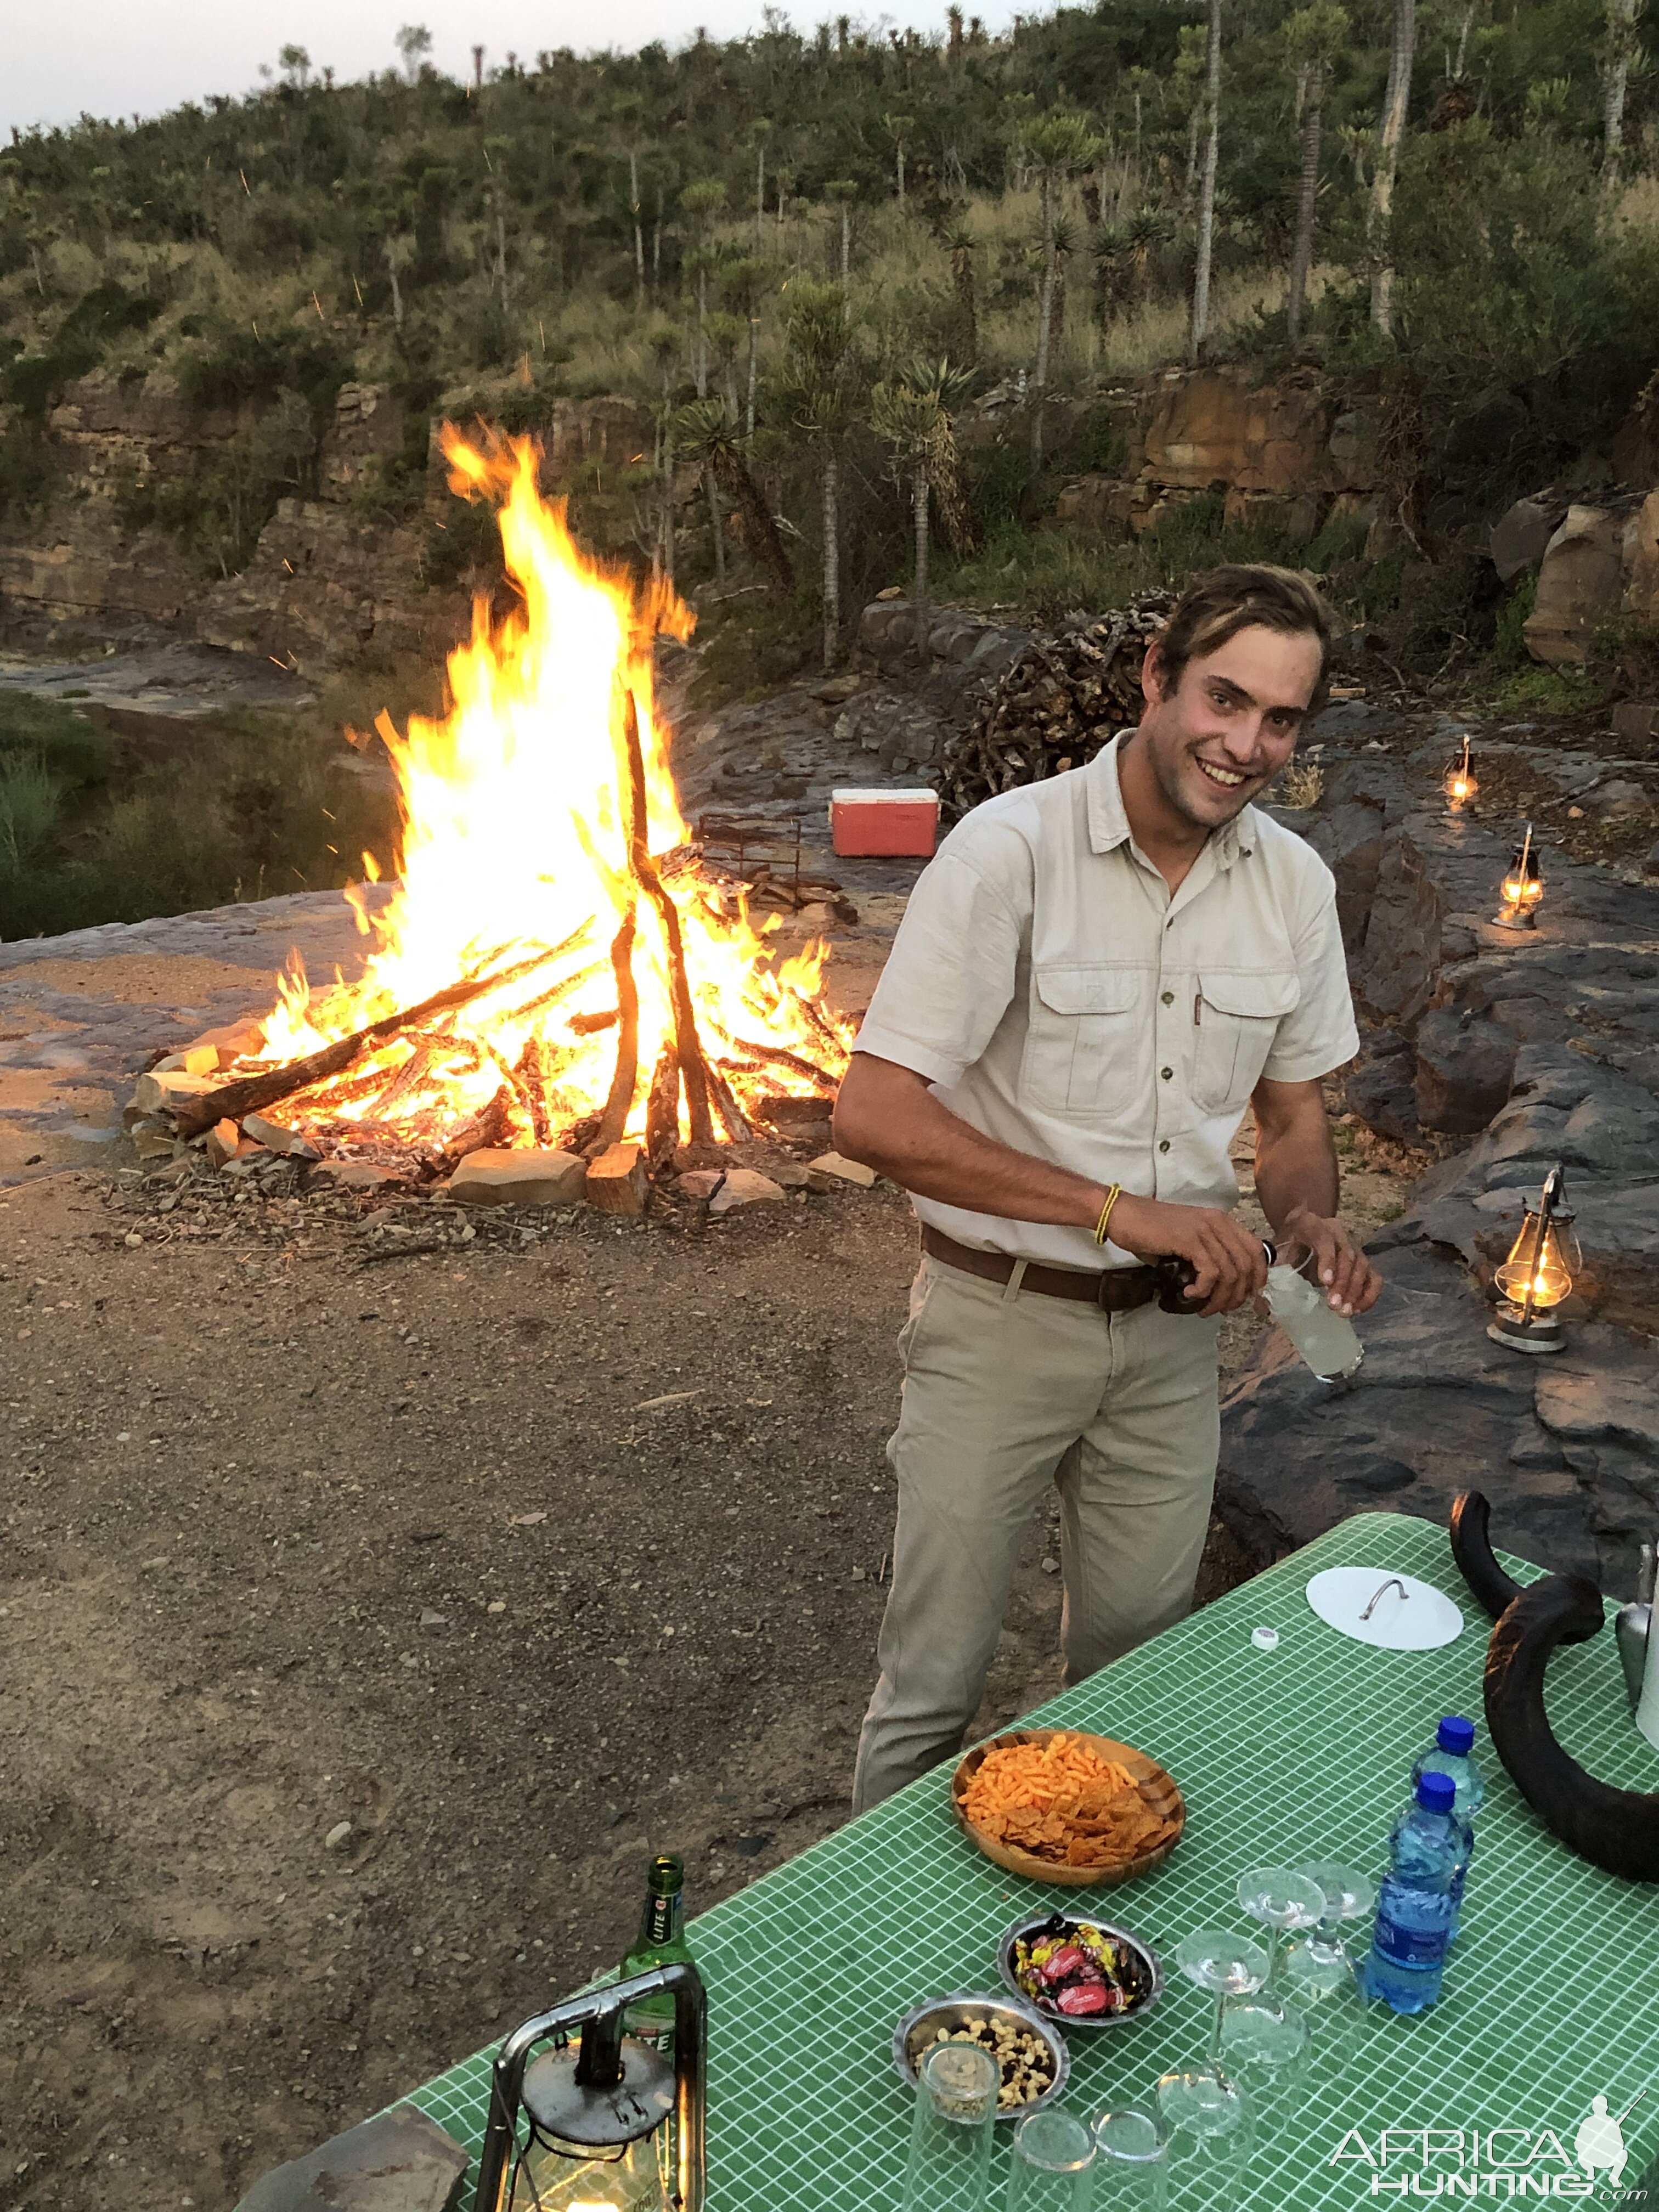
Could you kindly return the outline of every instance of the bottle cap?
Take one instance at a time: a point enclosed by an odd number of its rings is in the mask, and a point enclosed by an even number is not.
[[[1472,1749],[1474,1738],[1474,1725],[1469,1719],[1457,1716],[1445,1716],[1439,1722],[1437,1739],[1439,1747],[1456,1756],[1467,1756]]]
[[[1455,1798],[1455,1784],[1451,1777],[1434,1770],[1427,1770],[1420,1776],[1416,1794],[1416,1802],[1422,1808],[1436,1814],[1449,1814],[1453,1808]]]

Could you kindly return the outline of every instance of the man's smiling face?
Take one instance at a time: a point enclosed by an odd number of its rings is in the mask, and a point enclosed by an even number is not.
[[[1287,763],[1320,678],[1322,654],[1317,636],[1250,625],[1211,653],[1189,659],[1174,689],[1169,688],[1156,644],[1149,649],[1142,675],[1148,705],[1139,729],[1162,798],[1186,821],[1208,832],[1231,821]]]

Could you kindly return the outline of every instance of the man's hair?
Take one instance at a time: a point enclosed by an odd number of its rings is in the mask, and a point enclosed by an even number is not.
[[[1190,660],[1216,652],[1244,629],[1258,625],[1289,635],[1307,635],[1317,639],[1321,652],[1320,671],[1307,711],[1316,712],[1324,703],[1328,681],[1332,617],[1321,595],[1302,574],[1269,564],[1223,564],[1193,580],[1181,594],[1157,642],[1161,666],[1171,691],[1177,688]]]

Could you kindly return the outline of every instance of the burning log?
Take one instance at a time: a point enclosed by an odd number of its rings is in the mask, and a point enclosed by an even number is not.
[[[707,1075],[687,975],[678,910],[648,849],[647,794],[636,704],[631,689],[624,698],[624,738],[629,774],[630,868],[637,884],[656,908],[666,943],[677,1054],[692,1142],[712,1140]]]
[[[753,1126],[744,1113],[731,1087],[717,1066],[711,1064],[707,1066],[710,1093],[729,1139],[735,1143],[755,1134]]]
[[[678,1059],[672,1045],[665,1046],[659,1058],[647,1098],[646,1151],[653,1174],[673,1152],[678,1142],[679,1077]]]
[[[527,1095],[535,1146],[539,1149],[553,1149],[552,1126],[547,1095],[548,1073],[546,1048],[540,1036],[533,1033],[526,1040],[515,1073],[520,1079],[522,1095]]]
[[[620,1142],[637,1087],[639,1007],[637,988],[632,968],[632,953],[636,922],[635,908],[630,904],[611,945],[611,959],[618,1001],[617,1016],[618,1036],[614,1072],[609,1094],[592,1141],[595,1149],[603,1151]]]
[[[299,1060],[281,1065],[212,1091],[181,1107],[176,1115],[179,1135],[190,1139],[224,1118],[240,1121],[247,1112],[259,1110],[330,1077],[343,1073],[368,1048],[404,1031],[419,1029],[434,1017],[462,1006],[533,971],[569,947],[574,938],[498,973],[464,979],[413,1006],[386,1016]],[[584,934],[591,921],[574,935]]]
[[[1037,634],[985,694],[966,729],[947,743],[935,777],[945,811],[953,818],[1003,791],[1085,764],[1116,730],[1139,720],[1143,702],[1139,673],[1146,645],[1161,631],[1173,602],[1170,593],[1156,591],[1139,594],[1126,607],[1057,634]]]
[[[475,1150],[505,1148],[512,1132],[512,1092],[504,1083],[481,1111],[447,1135],[442,1147],[445,1158],[455,1163]]]

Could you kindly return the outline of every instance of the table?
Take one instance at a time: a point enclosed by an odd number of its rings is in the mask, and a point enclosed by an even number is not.
[[[1368,2037],[1356,2079],[1313,2078],[1299,2122],[1261,2142],[1240,2202],[1241,2212],[1306,2212],[1446,2193],[1525,2200],[1568,2176],[1543,2130],[1571,2157],[1577,2130],[1600,2092],[1615,2116],[1646,2091],[1625,2125],[1627,2191],[1659,2160],[1659,1890],[1607,1875],[1570,1854],[1535,1819],[1489,1750],[1480,1688],[1489,1625],[1461,1582],[1442,1528],[1404,1514],[1364,1512],[1038,1710],[1032,1723],[1085,1727],[1139,1746],[1173,1771],[1188,1802],[1182,1843],[1155,1872],[1115,1888],[1070,1892],[1026,1882],[991,1865],[953,1824],[947,1764],[690,1923],[689,1940],[709,1987],[708,2212],[878,2212],[898,2204],[912,2100],[890,2061],[893,2024],[920,1997],[997,1987],[998,1936],[1037,1902],[1087,1899],[1167,1954],[1184,1932],[1210,1923],[1243,1929],[1231,1886],[1246,1867],[1332,1856],[1381,1875],[1388,1827],[1408,1794],[1408,1765],[1447,1711],[1471,1716],[1488,1784],[1460,1934],[1438,2005]],[[1312,1573],[1337,1564],[1405,1571],[1437,1583],[1464,1609],[1464,1632],[1440,1650],[1401,1655],[1360,1646],[1317,1621],[1303,1593]],[[1611,1628],[1551,1662],[1550,1716],[1563,1744],[1598,1777],[1628,1788],[1659,1789],[1659,1759],[1630,1725]],[[1158,2074],[1202,2052],[1211,2000],[1173,1972],[1166,1996],[1146,2021],[1073,2040],[1070,2105],[1085,2115],[1104,2101],[1141,2102]],[[485,2118],[490,2050],[430,2081],[410,2099],[477,2153]],[[1424,2130],[1480,2130],[1479,2164],[1458,2166],[1449,2142],[1424,2142]],[[1255,1649],[1249,1631],[1264,1623],[1280,1632],[1276,1651]],[[1518,1582],[1544,1571],[1500,1553]],[[999,2127],[998,2185],[1008,2129]]]

